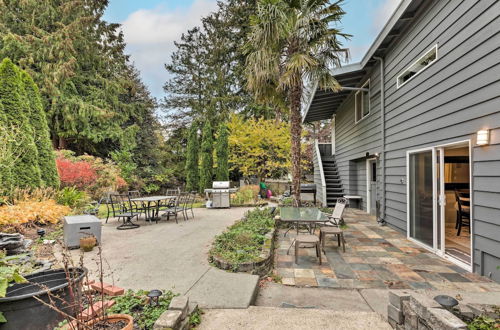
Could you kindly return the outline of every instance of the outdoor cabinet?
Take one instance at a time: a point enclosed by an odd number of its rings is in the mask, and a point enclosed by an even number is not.
[[[64,243],[66,247],[71,248],[78,248],[80,245],[80,238],[87,237],[90,235],[94,235],[99,245],[101,241],[101,221],[96,217],[92,215],[77,215],[75,216],[68,216],[64,217],[64,225],[63,229],[64,233]]]

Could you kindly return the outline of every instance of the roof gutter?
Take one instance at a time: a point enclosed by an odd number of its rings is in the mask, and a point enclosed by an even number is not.
[[[386,198],[386,178],[385,174],[386,170],[386,165],[385,161],[386,155],[385,123],[385,63],[383,58],[379,57],[374,57],[375,60],[379,61],[380,65],[380,78],[381,98],[380,102],[381,108],[381,138],[382,148],[380,162],[381,160],[381,181],[382,189],[379,217],[376,221],[381,225],[385,224]]]

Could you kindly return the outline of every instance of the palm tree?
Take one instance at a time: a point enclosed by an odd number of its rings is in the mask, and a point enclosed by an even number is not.
[[[342,0],[330,4],[328,0],[258,0],[256,14],[250,17],[250,30],[247,42],[245,46],[248,55],[246,65],[247,87],[255,96],[257,100],[280,107],[290,108],[291,133],[292,178],[294,206],[300,206],[301,150],[301,103],[304,91],[305,82],[316,83],[319,88],[337,91],[340,87],[330,72],[332,68],[340,66],[342,60],[347,58],[347,50],[342,48],[339,38],[348,39],[349,35],[342,33],[337,26],[345,13],[341,8]]]

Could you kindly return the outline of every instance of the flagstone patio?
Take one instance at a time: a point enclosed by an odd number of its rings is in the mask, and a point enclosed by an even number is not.
[[[322,256],[323,264],[319,265],[314,248],[300,248],[298,264],[294,263],[294,248],[287,256],[287,251],[296,235],[293,229],[284,237],[285,229],[279,231],[275,262],[275,272],[282,277],[282,283],[288,285],[317,287],[360,289],[371,288],[406,289],[457,290],[480,292],[489,291],[500,291],[500,284],[489,279],[467,271],[426,250],[407,240],[405,235],[387,226],[379,226],[375,218],[362,211],[355,209],[347,209],[345,217],[345,221],[348,227],[344,233],[346,241],[346,253],[338,248],[336,239],[328,236],[325,248],[325,252]]]

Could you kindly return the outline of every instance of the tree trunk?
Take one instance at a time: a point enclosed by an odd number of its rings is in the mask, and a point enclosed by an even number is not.
[[[298,85],[293,87],[290,91],[291,111],[290,110],[291,128],[291,150],[292,172],[293,205],[297,207],[301,206],[300,194],[301,164],[301,134],[302,130],[301,121],[301,104],[302,86]]]

